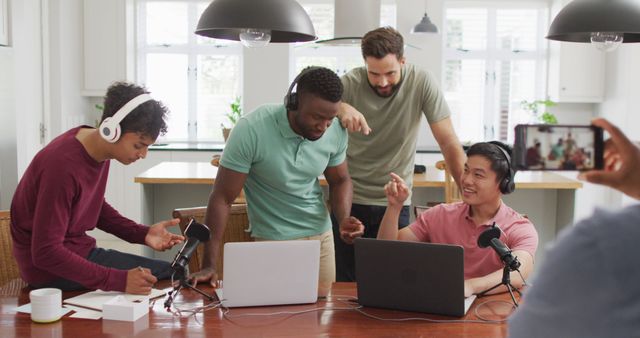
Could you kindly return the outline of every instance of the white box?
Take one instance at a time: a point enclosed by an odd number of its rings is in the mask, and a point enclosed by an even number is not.
[[[130,321],[135,321],[149,312],[149,299],[144,299],[134,302],[128,300],[122,296],[118,296],[104,303],[103,308],[103,319],[111,320]]]

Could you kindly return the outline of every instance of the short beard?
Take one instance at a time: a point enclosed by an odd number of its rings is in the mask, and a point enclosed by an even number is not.
[[[392,95],[396,93],[396,92],[400,86],[401,82],[398,83],[398,84],[391,86],[391,91],[387,94],[384,95],[380,93],[377,89],[377,87],[372,85],[369,83],[370,86],[376,95],[383,98],[387,98],[392,96]]]

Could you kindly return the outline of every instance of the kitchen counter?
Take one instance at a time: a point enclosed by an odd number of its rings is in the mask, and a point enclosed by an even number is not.
[[[217,142],[170,142],[168,143],[158,143],[153,145],[149,147],[149,151],[192,151],[215,152],[219,152],[223,151],[225,144]],[[441,153],[440,149],[436,146],[424,146],[416,148],[416,153],[428,153],[437,154]]]

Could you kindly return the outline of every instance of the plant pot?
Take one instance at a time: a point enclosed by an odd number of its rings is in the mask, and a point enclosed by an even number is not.
[[[230,134],[231,130],[231,128],[223,128],[222,130],[223,136],[225,143],[226,143]]]

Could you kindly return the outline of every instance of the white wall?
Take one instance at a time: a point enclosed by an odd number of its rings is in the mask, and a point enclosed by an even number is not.
[[[0,47],[0,114],[2,122],[0,126],[0,151],[2,160],[0,164],[0,209],[8,209],[19,178],[28,163],[40,147],[39,132],[39,123],[42,117],[42,64],[41,51],[40,0],[14,0],[9,2],[9,16],[10,47]]]
[[[40,22],[41,12],[41,0],[27,0],[25,1],[12,1],[12,15],[14,60],[15,110],[16,125],[19,131],[16,135],[17,145],[17,166],[18,178],[22,175],[31,159],[41,147],[40,136],[40,123],[42,122],[43,112],[42,39],[42,27]]]
[[[589,124],[591,120],[596,114],[596,104],[590,103],[558,103],[558,105],[553,107],[549,107],[548,111],[554,114],[557,118],[559,124],[576,124],[580,125]]]
[[[245,112],[250,112],[262,104],[271,103],[281,103],[289,85],[289,63],[290,57],[289,48],[290,44],[282,44],[270,44],[266,47],[253,49],[243,47],[243,106]]]
[[[52,138],[71,128],[81,124],[93,124],[92,118],[93,110],[88,98],[81,96],[83,80],[83,50],[82,46],[83,30],[83,9],[82,0],[61,0],[48,3],[49,11],[48,22],[48,33],[49,49],[45,52],[50,64],[49,69],[50,74],[49,83],[51,101],[48,106],[50,119],[49,136]]]
[[[33,157],[41,147],[40,138],[40,123],[46,115],[48,128],[45,142],[74,126],[81,123],[87,123],[92,113],[88,100],[80,95],[82,75],[82,0],[61,0],[57,1],[37,0],[11,0],[10,5],[10,47],[0,47],[0,116],[2,120],[0,127],[0,147],[2,158],[0,165],[0,208],[7,209],[18,181]]]

